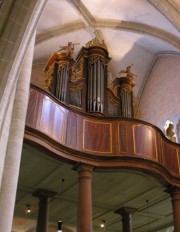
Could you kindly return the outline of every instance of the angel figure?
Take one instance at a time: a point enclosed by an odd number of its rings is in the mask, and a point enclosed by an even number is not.
[[[131,79],[132,81],[133,79],[133,77],[136,76],[138,75],[136,75],[131,72],[131,68],[133,65],[134,64],[131,65],[126,67],[126,70],[122,70],[118,73],[121,74],[125,74],[127,78]]]
[[[68,42],[68,45],[64,46],[60,46],[60,50],[59,48],[58,53],[62,52],[60,51],[65,51],[65,52],[67,56],[72,58],[73,60],[74,58],[74,45],[76,45],[80,43],[73,44],[72,42]]]

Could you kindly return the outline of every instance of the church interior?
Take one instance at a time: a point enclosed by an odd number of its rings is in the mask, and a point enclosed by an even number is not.
[[[1,38],[0,51],[0,144],[2,151],[0,162],[0,216],[0,231],[5,232],[132,232],[180,232],[180,90],[180,4],[179,0],[63,0],[16,0],[12,1],[2,0],[0,4],[0,34]]]

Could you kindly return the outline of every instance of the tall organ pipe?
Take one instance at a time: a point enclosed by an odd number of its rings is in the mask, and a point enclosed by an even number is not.
[[[95,61],[94,66],[94,71],[93,86],[93,90],[92,88],[93,92],[93,111],[96,111],[96,85],[97,79],[96,72],[97,74],[96,70],[97,66]]]
[[[90,65],[89,70],[89,75],[88,90],[88,110],[91,111],[92,109],[93,102],[92,99],[92,93],[93,89],[92,86],[93,82],[92,77],[93,79],[92,74],[93,74],[92,69],[92,65]]]
[[[101,89],[101,77],[102,79],[101,74],[101,65],[100,60],[98,60],[97,65],[97,100],[96,98],[97,105],[97,111],[101,111],[101,97],[100,93]]]
[[[103,112],[104,104],[104,67],[102,62],[101,65],[101,94],[100,92],[101,98],[101,112]]]

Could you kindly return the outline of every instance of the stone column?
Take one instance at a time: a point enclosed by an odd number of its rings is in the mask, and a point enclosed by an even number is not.
[[[33,193],[33,197],[34,196],[39,198],[39,207],[37,223],[36,232],[48,232],[48,223],[49,203],[49,199],[56,195],[58,193],[42,189],[38,189]]]
[[[19,172],[21,156],[24,133],[24,131],[26,114],[28,102],[29,90],[31,74],[33,55],[35,38],[35,34],[34,34],[30,43],[22,64],[17,83],[14,105],[13,106],[12,118],[10,128],[9,136],[7,145],[6,154],[2,179],[0,195],[0,231],[7,232],[11,232],[13,217],[15,201]]]
[[[120,214],[122,217],[123,228],[123,232],[132,232],[132,212],[133,214],[136,210],[137,209],[127,207],[123,207],[115,211],[115,213]]]
[[[167,190],[164,192],[168,192],[170,194],[172,201],[173,214],[174,224],[174,231],[176,232],[180,232],[180,188],[174,187],[172,187]]]
[[[77,228],[77,232],[92,232],[92,197],[91,184],[91,180],[93,169],[93,167],[89,165],[81,164],[83,165],[78,166],[77,170],[79,174],[79,185],[78,204],[78,209]]]
[[[14,98],[16,87],[17,80],[19,77],[19,72],[23,62],[24,56],[27,56],[26,52],[31,41],[32,35],[36,28],[37,24],[45,5],[48,0],[36,0],[32,1],[26,1],[26,7],[19,1],[4,1],[1,11],[3,16],[1,22],[1,29],[3,28],[0,35],[1,44],[0,55],[0,149],[0,186],[2,181],[4,167],[8,142],[11,120],[11,116],[13,109],[12,100],[14,104]],[[29,75],[29,70],[27,76],[23,76],[26,81]],[[13,33],[13,28],[15,29],[16,33]],[[32,47],[31,51],[33,52],[34,48]]]

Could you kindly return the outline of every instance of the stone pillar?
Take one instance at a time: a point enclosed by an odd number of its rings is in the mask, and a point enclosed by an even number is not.
[[[123,232],[132,232],[132,212],[133,214],[136,210],[137,209],[127,207],[123,207],[115,211],[115,213],[120,214],[122,217],[123,228]]]
[[[56,195],[58,193],[42,189],[38,189],[33,193],[33,197],[34,196],[39,198],[39,207],[37,223],[36,232],[48,232],[48,220],[49,206],[48,208],[49,199]]]
[[[180,188],[174,187],[172,187],[168,189],[164,192],[168,192],[170,194],[172,201],[173,214],[174,224],[174,231],[176,232],[180,232]]]
[[[9,134],[11,122],[12,114],[13,107],[15,95],[16,86],[16,82],[14,85],[14,88],[11,93],[11,98],[10,96],[8,107],[7,105],[7,110],[5,115],[5,119],[3,121],[2,127],[0,129],[0,147],[1,151],[0,156],[0,190],[1,188],[2,181],[4,166],[7,146]]]
[[[14,98],[16,87],[17,80],[19,77],[19,72],[23,62],[24,56],[27,56],[26,52],[31,42],[31,39],[36,28],[37,24],[45,5],[48,0],[35,0],[33,1],[26,1],[26,6],[20,1],[4,1],[2,7],[1,12],[3,12],[1,19],[1,31],[0,38],[1,42],[0,57],[0,149],[0,186],[2,181],[7,148],[11,121],[11,116],[13,109]],[[29,70],[27,76],[23,76],[26,81],[29,75]],[[15,28],[16,33],[13,33],[13,28]],[[32,47],[31,51],[33,52],[34,48]]]
[[[77,228],[77,232],[92,232],[92,197],[91,184],[91,180],[93,169],[93,167],[89,165],[81,164],[83,165],[78,166],[77,170],[79,174],[79,185],[78,204],[78,209]]]
[[[14,105],[13,106],[12,116],[9,135],[7,146],[2,179],[0,195],[0,231],[7,232],[11,232],[13,217],[15,201],[19,172],[21,156],[24,133],[24,131],[26,114],[28,102],[29,90],[31,74],[33,55],[35,38],[35,34],[34,34],[30,43],[22,64],[17,83]]]

